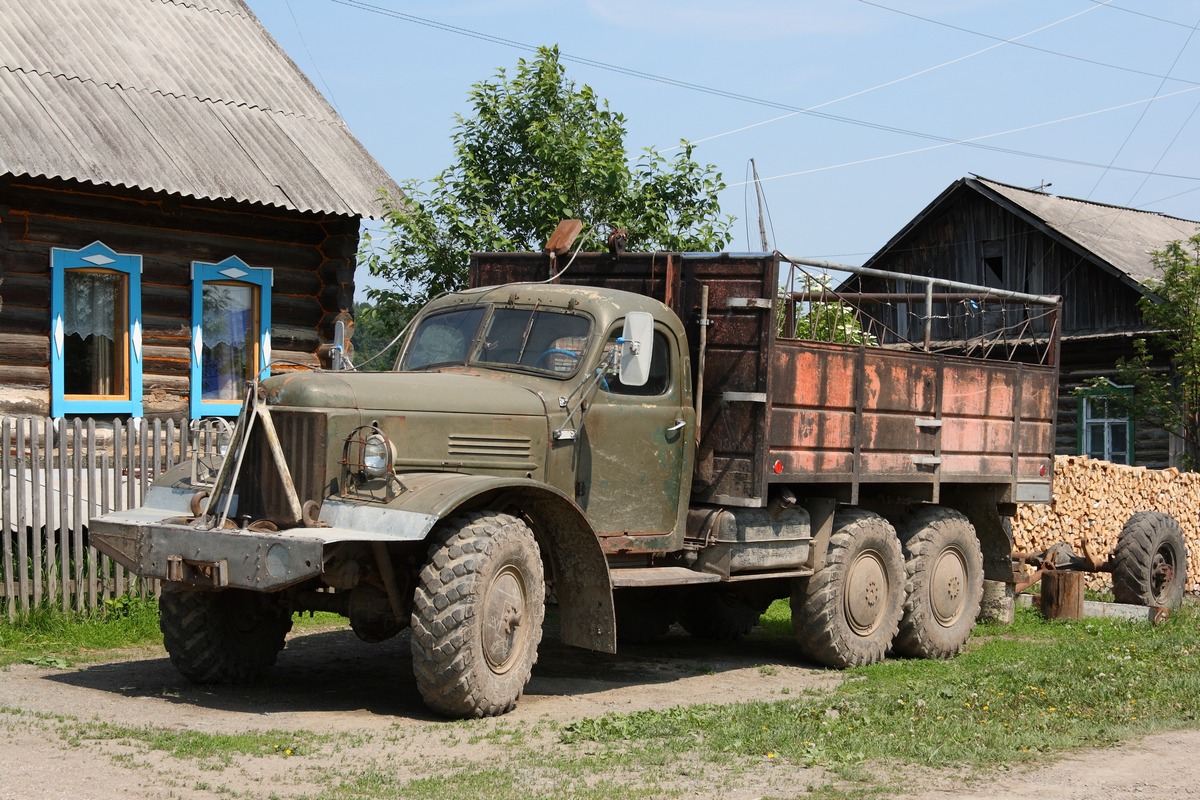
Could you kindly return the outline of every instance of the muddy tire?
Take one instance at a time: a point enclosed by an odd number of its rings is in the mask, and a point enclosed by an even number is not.
[[[904,610],[893,648],[896,654],[919,658],[950,658],[960,653],[968,640],[979,613],[983,590],[983,567],[982,554],[975,530],[965,515],[953,509],[932,505],[917,507],[900,521],[898,527],[906,569]]]
[[[199,591],[167,587],[159,599],[160,627],[171,662],[179,672],[192,681],[200,684],[249,682],[257,678],[274,664],[292,624],[292,614],[276,595],[233,589],[218,591]]]
[[[1171,611],[1178,610],[1181,604],[1186,583],[1187,554],[1185,542],[1180,525],[1173,517],[1160,512],[1142,511],[1136,513],[1127,521],[1120,534],[1113,558],[1113,593],[1117,603],[1164,607]]]
[[[463,718],[496,716],[512,710],[521,696],[537,657],[545,610],[545,579],[539,548],[527,524],[512,515],[496,513],[469,513],[454,516],[441,525],[419,577],[411,620],[411,645],[416,683],[427,707],[443,715]]]
[[[619,643],[637,645],[651,643],[665,636],[676,619],[678,601],[675,589],[662,587],[642,588],[621,588],[613,593],[616,624],[616,635]]]
[[[904,595],[904,564],[899,541],[892,525],[876,514],[858,508],[837,512],[824,566],[811,577],[797,582],[791,600],[793,626],[798,644],[806,656],[817,663],[840,668],[874,663],[884,658],[898,630]]]
[[[706,640],[727,641],[735,640],[749,633],[758,622],[763,610],[752,605],[726,587],[705,586],[695,588],[682,596],[678,623],[693,637]]]

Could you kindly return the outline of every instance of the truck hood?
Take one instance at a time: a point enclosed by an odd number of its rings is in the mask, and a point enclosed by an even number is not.
[[[307,408],[349,408],[365,410],[533,415],[545,415],[546,407],[541,397],[531,389],[511,384],[491,375],[438,372],[324,373],[306,372],[275,376],[263,382],[268,404]]]

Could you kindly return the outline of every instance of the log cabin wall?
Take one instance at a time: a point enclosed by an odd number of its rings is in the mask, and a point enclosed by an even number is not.
[[[335,317],[352,308],[359,222],[356,217],[288,211],[272,207],[227,201],[203,201],[172,195],[53,179],[0,178],[0,414],[50,414],[50,346],[51,248],[79,249],[97,240],[118,252],[142,257],[143,412],[147,418],[176,417],[188,414],[192,305],[191,264],[195,261],[216,263],[235,255],[252,267],[272,269],[272,371],[317,367],[332,338]]]

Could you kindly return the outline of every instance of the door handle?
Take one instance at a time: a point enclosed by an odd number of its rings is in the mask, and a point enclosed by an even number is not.
[[[676,423],[670,427],[666,429],[668,433],[680,430],[686,426],[686,421],[681,419],[676,421]]]

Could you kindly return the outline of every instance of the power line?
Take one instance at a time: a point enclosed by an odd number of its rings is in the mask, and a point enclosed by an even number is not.
[[[1091,2],[1115,10],[1149,19],[1171,25],[1189,29],[1194,28],[1189,24],[1156,16],[1113,4],[1111,0],[1088,0]]]
[[[938,20],[898,9],[870,0],[858,0],[860,3],[950,29],[1009,44],[1042,53],[1093,65],[1149,77],[1173,80],[1194,85],[1200,85],[1200,81],[1194,81],[1181,78],[1176,78],[1150,72],[1043,48],[1014,40],[1009,40],[990,34],[958,26]],[[1105,3],[1097,3],[1103,7]]]
[[[857,97],[930,73],[975,57],[1061,24],[1096,10],[1094,6],[1014,37],[996,43],[962,56],[944,62],[935,66],[922,69],[904,76],[809,107],[809,111],[819,109]],[[689,141],[693,144],[700,144],[793,117],[802,112],[794,112],[763,121],[744,126],[725,132]],[[1097,0],[1097,2],[1111,2],[1111,0]]]
[[[1165,158],[1172,148],[1197,111],[1200,107],[1200,100],[1190,113],[1179,127],[1170,141],[1163,150],[1159,157],[1152,168],[1156,170]],[[1196,32],[1197,28],[1200,27],[1200,19],[1189,31],[1188,37],[1172,65],[1172,71],[1178,62],[1184,51]],[[1141,183],[1131,196],[1128,202],[1131,203],[1142,190],[1151,176],[1147,175],[1143,179]],[[1143,118],[1139,117],[1139,124]]]
[[[877,156],[762,178],[761,181],[775,180],[837,169],[926,152],[954,145],[973,147],[1009,154],[1079,166],[1186,180],[1200,180],[1198,176],[1181,175],[1108,165],[1063,157],[1052,156],[989,145],[980,144],[981,140],[998,137],[1077,120],[1152,102],[1168,97],[1200,91],[1200,85],[1155,97],[1012,129],[960,140],[945,140],[938,144],[885,155]],[[744,184],[736,183],[727,185],[733,188]]]
[[[1131,139],[1143,120],[1150,107],[1150,103],[1147,103],[1142,109],[1137,119],[1120,146],[1117,150],[1104,172],[1100,175],[1092,189],[1087,196],[1087,200],[1097,190],[1104,178],[1120,156],[1124,149]],[[1193,27],[1168,70],[1168,75],[1177,66],[1193,36],[1195,32],[1195,27]],[[1155,94],[1155,99],[1157,99],[1168,78],[1164,77],[1160,82]],[[1142,186],[1146,182],[1144,178]],[[1149,175],[1145,177],[1148,179]]]
[[[284,0],[301,42],[317,75],[325,89],[328,95],[330,102],[340,116],[342,113],[336,101],[333,91],[325,79],[311,51],[308,46],[302,30],[292,8],[291,0]]]
[[[970,139],[957,139],[839,115],[706,86],[560,52],[559,56],[562,60],[582,64],[607,71],[750,104],[777,109],[845,124],[938,142],[940,146],[959,145],[1006,154],[1083,166],[1103,168],[1101,164],[1045,155],[980,143],[981,139],[991,138],[1003,134],[991,134]],[[538,52],[537,46],[489,34],[374,5],[363,0],[332,0],[334,3],[432,28],[529,52]],[[848,163],[844,166],[908,154],[908,152]],[[1166,97],[1200,88],[1200,83],[1183,81],[1194,84],[1192,88],[1161,96]],[[834,168],[830,167],[778,176],[777,178]],[[1172,175],[1168,174],[1160,176],[1196,180],[1194,176]],[[1124,168],[1113,169],[1144,174],[1143,170]],[[1023,130],[1055,123],[1042,123],[1015,130]],[[918,152],[937,148],[932,147],[909,152]]]

